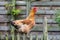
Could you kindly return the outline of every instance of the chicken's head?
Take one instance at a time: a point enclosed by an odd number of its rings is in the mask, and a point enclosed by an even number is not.
[[[36,12],[38,8],[37,7],[34,7],[31,9],[35,11],[33,12]]]

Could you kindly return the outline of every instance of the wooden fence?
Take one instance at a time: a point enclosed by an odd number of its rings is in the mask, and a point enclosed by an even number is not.
[[[57,12],[55,10],[57,10],[60,9],[60,0],[43,0],[38,2],[38,1],[35,1],[33,0],[33,2],[31,3],[31,7],[36,6],[38,7],[38,11],[36,12],[35,18],[37,19],[35,21],[36,21],[36,24],[35,27],[32,29],[30,34],[31,34],[31,37],[30,38],[28,38],[29,40],[44,40],[42,38],[43,37],[43,31],[42,31],[43,30],[43,18],[44,18],[44,16],[46,16],[48,20],[47,21],[49,22],[47,23],[48,25],[47,26],[48,26],[48,38],[49,38],[49,40],[60,40],[60,29],[58,25],[58,23],[56,23],[56,21],[54,20],[55,16],[54,15]],[[1,35],[0,35],[0,38],[1,40],[5,39],[8,40],[8,37],[7,36],[10,35],[9,37],[11,37],[11,34],[10,34],[10,28],[9,28],[9,25],[10,23],[9,23],[10,15],[7,15],[7,10],[6,10],[4,5],[7,4],[9,1],[8,0],[0,0],[0,33]],[[18,0],[16,1],[16,7],[19,7],[19,9],[23,10],[23,12],[20,13],[20,15],[18,16],[18,19],[23,19],[26,18],[28,15],[26,14],[26,10],[27,8],[26,8],[26,1],[20,1],[20,0]],[[21,38],[21,36],[20,37],[18,33],[14,36],[17,37],[16,40],[19,40]],[[24,36],[22,37],[23,40],[26,40],[24,39]],[[6,33],[8,34],[6,35]],[[36,34],[38,35],[36,36]],[[13,39],[14,37],[12,39]],[[18,39],[17,39],[18,38]]]

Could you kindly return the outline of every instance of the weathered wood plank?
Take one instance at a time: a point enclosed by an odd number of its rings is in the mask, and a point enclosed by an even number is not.
[[[6,31],[10,29],[9,26],[0,26],[0,30],[2,30]]]
[[[7,0],[0,0],[1,1],[9,1]]]
[[[3,21],[7,22],[9,20],[7,16],[8,15],[0,15],[0,22],[5,22]]]
[[[9,15],[0,15],[0,22],[9,22],[11,16]],[[22,19],[26,18],[26,15],[21,15],[17,16],[18,18],[16,19]]]
[[[26,6],[16,6],[17,9],[24,11],[26,11]],[[7,10],[6,7],[1,7],[0,5],[0,10]]]
[[[37,14],[51,14],[51,15],[56,13],[56,10],[40,10],[38,9],[36,13]],[[7,10],[0,10],[0,14],[7,14]],[[26,11],[24,11],[19,14],[26,14]]]
[[[24,1],[17,1],[16,4],[21,5],[26,5],[26,2]],[[0,1],[0,5],[4,5],[10,3],[7,1],[2,1],[1,3]]]
[[[52,10],[56,10],[60,9],[60,7],[51,7]]]
[[[3,1],[1,2],[0,0],[0,5],[4,5],[8,3],[9,2]]]
[[[33,1],[51,1],[49,0],[30,0]]]
[[[55,7],[49,6],[51,7],[38,7],[39,9],[44,10],[44,9],[47,10],[52,10],[50,9],[55,10],[56,10],[60,9],[60,7]]]
[[[27,2],[25,1],[16,1],[16,4],[19,5],[26,5]]]
[[[7,10],[1,11],[3,10],[0,10],[0,14],[7,14]]]
[[[6,10],[0,10],[0,15],[3,14],[7,14],[8,11]],[[27,12],[22,12],[19,14],[25,15],[26,13]]]
[[[9,20],[11,16],[9,15],[0,15],[0,22],[9,22]],[[37,22],[35,23],[43,23],[43,19],[36,17],[35,21]],[[25,19],[26,17],[26,15],[21,15],[17,17],[20,19]],[[48,23],[56,23],[54,19],[48,19]],[[48,16],[47,15],[47,17],[48,17]]]
[[[49,23],[48,25],[48,30],[51,31],[60,31],[60,27],[59,29],[58,25],[54,24],[51,24],[55,26],[51,26]],[[35,25],[31,31],[35,30],[40,31],[38,30],[42,31],[43,29],[43,24],[35,24]],[[5,25],[7,26],[0,26],[0,30],[10,30],[9,26]]]
[[[32,2],[31,6],[32,5],[33,6],[37,6],[41,5],[44,6],[42,5],[48,6],[52,5],[59,6],[60,4],[60,2],[52,2],[44,1],[42,2]],[[26,4],[26,2],[22,1],[24,2],[17,1],[17,5],[21,5]],[[22,3],[23,3],[24,4],[22,4]]]
[[[49,0],[40,0],[43,1],[51,1]]]
[[[5,7],[0,7],[0,10],[5,10]]]
[[[59,40],[60,40],[60,37],[59,39],[60,35],[56,35],[52,34],[54,35],[50,34],[52,35],[48,35],[48,40],[56,40],[54,39]],[[38,34],[37,35],[39,39],[39,40],[42,40],[40,38],[44,37],[43,36],[43,32],[40,36],[39,33],[38,33],[35,34],[35,33],[31,35],[33,40],[34,39],[37,37],[35,35]]]
[[[52,5],[59,6],[60,6],[60,2],[55,2],[51,1],[53,2],[44,1],[42,2],[32,2],[32,4],[30,5],[35,6],[42,6],[40,5],[45,6],[43,5],[48,6]],[[19,5],[26,5],[26,2],[24,1],[16,1],[16,4]],[[4,5],[8,3],[9,2],[0,2],[0,5]]]
[[[45,2],[32,2],[32,6],[60,6],[60,2],[56,2],[50,1],[52,2],[47,2],[43,1]]]
[[[36,21],[35,19],[36,23],[43,23],[43,19],[36,19]],[[51,23],[56,23],[56,21],[52,19],[48,19],[48,21],[46,22]]]
[[[60,35],[58,34],[54,34],[56,35],[52,34],[50,35],[49,33],[48,36],[49,40],[55,39],[60,40]],[[39,40],[41,40],[42,36],[43,38],[43,33],[36,33],[37,32],[31,34],[32,38],[32,39],[36,39],[36,34],[37,34]],[[6,33],[4,33],[1,37],[1,39],[5,39],[6,35]],[[9,40],[11,39],[11,34],[8,35]],[[24,36],[19,36],[22,38]],[[16,34],[15,35],[16,37]]]
[[[0,15],[0,22],[9,22],[9,20],[11,16],[5,15]],[[36,23],[42,23],[43,21],[43,19],[39,18],[37,18],[35,19]],[[54,19],[48,19],[48,23],[56,23]],[[21,15],[17,17],[20,19],[22,18],[22,19],[26,18],[26,15]]]
[[[38,7],[39,9],[44,10],[44,9],[49,10],[52,8],[50,7]]]
[[[51,0],[54,1],[58,1],[59,3],[60,0]]]
[[[48,26],[48,30],[51,31],[59,31],[60,29],[58,25],[59,24],[52,24],[54,26],[50,26],[52,25],[50,24],[46,25]],[[31,30],[43,30],[43,24],[35,24],[34,28]]]
[[[60,9],[60,7],[36,7],[40,10],[45,10],[43,9],[48,10],[56,10]],[[16,8],[20,8],[18,9],[25,11],[27,9],[26,6],[16,6]],[[6,8],[4,7],[0,7],[0,10],[6,10]]]
[[[56,10],[39,10],[38,9],[37,14],[55,14],[56,12]]]
[[[5,23],[1,22],[0,25],[1,26],[8,26],[9,24],[10,23]]]

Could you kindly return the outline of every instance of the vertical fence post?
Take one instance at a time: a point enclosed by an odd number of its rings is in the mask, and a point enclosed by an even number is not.
[[[25,36],[27,35],[23,34],[23,40],[25,40],[26,37]]]
[[[2,34],[0,31],[0,40],[3,40],[1,38]]]
[[[11,32],[12,40],[14,40],[14,28],[12,26]]]
[[[31,0],[26,0],[27,2],[27,14],[26,15],[28,16],[29,11],[31,7],[31,2],[30,4]]]
[[[44,20],[43,25],[44,25],[43,32],[43,40],[48,40],[48,31],[47,27],[48,29],[47,24],[47,18],[48,17],[44,16]]]
[[[11,32],[12,40],[15,40],[14,28],[11,24]],[[16,1],[17,0],[12,0],[12,5],[13,5],[11,10],[14,9],[15,9]],[[13,15],[11,13],[11,20],[15,19]]]
[[[30,40],[32,40],[32,35],[30,33]]]
[[[17,35],[17,40],[20,40],[20,36],[18,32]]]
[[[6,40],[8,40],[8,33],[6,33]]]
[[[42,35],[40,40],[43,40],[43,35]]]
[[[38,40],[38,35],[36,33],[36,40]]]

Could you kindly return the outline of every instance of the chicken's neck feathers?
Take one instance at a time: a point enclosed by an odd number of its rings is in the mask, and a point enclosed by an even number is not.
[[[34,19],[35,18],[35,14],[34,10],[31,10],[29,16],[25,19]]]

